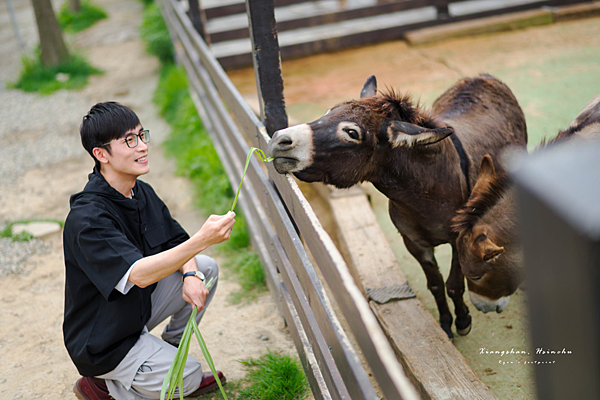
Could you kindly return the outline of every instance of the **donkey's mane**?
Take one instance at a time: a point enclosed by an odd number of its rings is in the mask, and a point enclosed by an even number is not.
[[[386,90],[381,92],[379,96],[375,96],[363,99],[372,111],[383,117],[408,122],[417,125],[429,128],[436,127],[429,113],[425,111],[418,101],[414,101],[409,93],[401,95],[392,88],[386,88]]]
[[[465,230],[472,229],[476,222],[494,206],[498,203],[511,184],[507,174],[503,172],[501,172],[488,182],[488,186],[483,191],[478,192],[471,196],[465,205],[461,209],[457,211],[457,215],[452,220],[452,230],[457,233]]]
[[[545,137],[536,148],[535,151],[546,148],[548,146],[554,145],[555,143],[572,138],[577,132],[581,130],[583,124],[578,124],[574,125],[572,124],[564,130],[560,131],[557,136],[549,140]]]

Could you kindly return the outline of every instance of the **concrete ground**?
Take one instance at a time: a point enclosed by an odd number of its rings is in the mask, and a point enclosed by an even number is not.
[[[335,104],[358,96],[363,83],[369,75],[376,74],[381,89],[392,87],[401,92],[409,92],[427,107],[447,88],[461,77],[487,72],[500,78],[513,90],[525,113],[528,126],[530,150],[545,137],[553,137],[573,120],[589,100],[600,92],[600,18],[591,18],[508,32],[453,39],[423,46],[411,47],[403,40],[282,62],[286,102],[291,124],[311,121],[319,117]],[[532,371],[528,355],[496,354],[501,351],[529,351],[536,346],[529,341],[525,291],[519,290],[512,296],[508,308],[501,314],[483,314],[470,306],[474,327],[468,336],[455,338],[454,343],[481,379],[501,399],[536,399]],[[438,316],[433,298],[426,288],[425,277],[419,265],[406,251],[387,214],[387,200],[369,185],[363,187],[371,196],[374,210],[407,278],[420,300],[437,320]],[[229,71],[230,76],[243,95],[250,99],[255,99],[254,72],[250,69]],[[447,277],[450,261],[449,246],[440,246],[435,253],[443,274]]]

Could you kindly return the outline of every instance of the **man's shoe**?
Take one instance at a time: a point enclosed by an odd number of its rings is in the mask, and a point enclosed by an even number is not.
[[[204,394],[215,390],[219,388],[218,383],[215,378],[212,372],[203,372],[201,384],[197,390],[188,396],[191,397],[197,397]],[[221,371],[217,371],[217,375],[220,380],[222,385],[226,385],[226,378]]]
[[[92,377],[81,377],[75,384],[73,388],[73,392],[79,400],[115,400],[110,395],[104,380]]]

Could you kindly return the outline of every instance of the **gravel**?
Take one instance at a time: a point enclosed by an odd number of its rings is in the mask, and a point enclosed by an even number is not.
[[[50,245],[39,239],[34,239],[27,241],[14,241],[10,238],[0,238],[0,277],[15,274],[27,275],[32,271],[35,266],[31,262],[29,258],[34,255],[48,254]],[[25,268],[29,265],[29,269]]]
[[[78,131],[82,116],[86,113],[89,102],[76,92],[60,91],[48,96],[41,96],[14,90],[5,89],[0,92],[0,201],[4,197],[4,193],[13,190],[22,179],[27,171],[37,168],[50,168],[63,160],[87,155],[81,145]],[[49,244],[39,239],[34,239],[24,242],[14,241],[10,238],[0,238],[0,277],[16,274],[28,274],[35,266],[30,257],[49,252]],[[15,221],[0,221],[0,229],[2,224]]]
[[[65,91],[61,91],[49,96],[39,96],[14,90],[5,90],[0,93],[0,158],[0,185],[14,183],[29,169],[47,167],[66,159],[86,154],[80,142],[78,131],[81,117],[88,111],[84,108],[90,103],[82,99],[80,94]]]

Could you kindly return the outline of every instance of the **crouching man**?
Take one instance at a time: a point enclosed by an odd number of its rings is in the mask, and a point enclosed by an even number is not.
[[[197,322],[201,319],[216,290],[218,269],[215,261],[207,256],[198,254],[210,246],[228,240],[235,221],[233,212],[220,216],[211,216],[191,238],[172,217],[166,206],[149,185],[136,179],[150,171],[148,156],[150,133],[143,128],[136,114],[128,108],[117,103],[97,103],[83,119],[80,129],[82,144],[95,161],[95,166],[83,191],[70,198],[70,211],[65,223],[63,242],[66,273],[63,333],[66,349],[82,377],[76,383],[73,390],[78,399],[159,399],[163,380],[169,369],[193,306],[198,307]],[[199,362],[188,356],[183,379],[183,394],[196,396],[219,387],[211,372],[203,372]],[[162,340],[148,333],[166,318],[171,318],[162,333]],[[208,291],[204,284],[212,278],[214,282]],[[225,384],[225,377],[219,371],[218,378]]]

